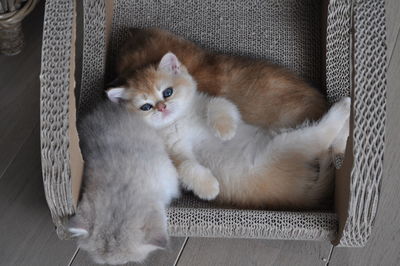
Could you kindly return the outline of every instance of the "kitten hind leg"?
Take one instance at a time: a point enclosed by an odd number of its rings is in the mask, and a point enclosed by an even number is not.
[[[349,118],[345,123],[343,127],[334,141],[333,140],[331,151],[331,159],[334,163],[335,167],[339,170],[343,164],[347,142],[347,141],[349,134]]]
[[[275,137],[269,145],[269,151],[273,154],[278,152],[290,150],[297,153],[302,154],[310,159],[312,159],[322,152],[326,152],[340,133],[342,129],[348,120],[350,113],[350,98],[344,98],[339,102],[332,106],[326,115],[316,124],[281,134]]]
[[[326,137],[327,135],[330,141],[330,145],[337,144],[339,149],[344,149],[345,145],[345,140],[347,140],[348,133],[349,129],[349,123],[351,100],[349,97],[344,97],[338,102],[334,104],[328,112],[321,120],[318,124],[322,131],[325,131]]]
[[[262,166],[258,169],[268,169],[267,174],[260,173],[259,175],[263,177],[260,182],[266,182],[266,186],[275,186],[273,192],[278,191],[280,192],[275,194],[275,198],[287,204],[307,209],[320,207],[329,202],[329,199],[332,194],[333,171],[330,150],[331,145],[341,132],[348,120],[350,112],[350,99],[344,99],[333,106],[323,118],[318,123],[291,131],[282,133],[273,138],[265,150],[266,154],[258,157],[257,165]]]
[[[343,155],[345,152],[347,141],[349,134],[349,117],[344,124],[344,125],[338,135],[335,139],[332,144],[332,153],[335,155]]]

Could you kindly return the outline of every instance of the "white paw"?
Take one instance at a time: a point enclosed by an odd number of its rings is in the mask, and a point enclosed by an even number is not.
[[[337,139],[340,135],[340,132],[344,125],[349,122],[351,103],[350,97],[345,97],[331,107],[327,114],[323,117],[318,126],[319,127],[318,134],[322,141],[321,145],[325,146],[326,145],[332,146],[333,142],[336,140],[338,144],[338,149],[343,149],[342,143],[345,143],[345,135],[348,130],[344,129],[341,139]]]
[[[193,192],[200,198],[204,200],[211,200],[216,198],[219,193],[219,184],[215,177],[209,172],[199,177],[197,185],[193,188]]]
[[[191,190],[200,198],[206,200],[211,200],[215,198],[219,193],[219,184],[216,178],[214,177],[209,169],[204,167],[193,161],[185,161],[180,165],[178,169],[180,178],[184,187],[189,190]]]
[[[350,116],[351,102],[351,98],[349,97],[344,97],[338,102],[333,105],[331,109],[332,109],[332,111],[344,119],[346,119]]]
[[[339,155],[339,154],[343,155],[345,152],[347,141],[349,134],[349,119],[347,119],[344,124],[342,128],[332,144],[332,151],[334,155]]]
[[[211,127],[217,137],[224,141],[232,139],[235,136],[237,127],[240,120],[240,115],[239,111],[235,105],[231,102],[223,98],[217,97],[211,99],[208,105],[207,116],[208,125]]]
[[[346,120],[348,120],[348,119],[350,115],[351,101],[349,97],[344,97],[338,102],[333,105],[328,112],[324,117],[321,122],[322,125],[327,128],[330,128],[337,134]],[[334,131],[332,128],[333,127],[334,127]]]
[[[232,139],[235,136],[237,128],[237,123],[232,117],[226,116],[220,116],[210,123],[210,125],[214,130],[215,135],[222,140],[225,141]]]

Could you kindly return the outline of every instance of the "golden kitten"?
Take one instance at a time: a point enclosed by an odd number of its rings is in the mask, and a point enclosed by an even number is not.
[[[150,64],[155,65],[161,60],[162,56],[168,52],[174,53],[186,67],[197,83],[198,90],[214,96],[223,96],[235,103],[239,108],[242,118],[248,123],[266,128],[272,128],[293,127],[307,120],[318,120],[327,111],[327,103],[323,95],[300,78],[286,69],[268,62],[240,57],[209,53],[193,43],[164,30],[156,29],[131,29],[129,38],[122,48],[118,58],[116,67],[120,80],[128,80],[135,71]]]
[[[156,66],[150,65],[134,71],[121,87],[108,89],[107,94],[110,100],[123,104],[142,118],[146,123],[155,128],[163,138],[169,154],[174,160],[181,183],[201,198],[208,200],[215,198],[220,201],[241,206],[254,207],[310,209],[326,207],[332,194],[333,186],[333,170],[330,148],[343,153],[341,139],[345,143],[348,133],[348,121],[350,113],[350,99],[346,98],[334,105],[318,123],[307,123],[294,129],[274,130],[252,126],[242,121],[237,106],[230,101],[222,97],[211,96],[197,91],[196,80],[174,54],[167,52]]]

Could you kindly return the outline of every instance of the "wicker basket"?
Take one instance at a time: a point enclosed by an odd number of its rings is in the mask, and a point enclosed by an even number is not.
[[[20,53],[24,44],[21,23],[24,18],[33,10],[38,0],[16,0],[8,1],[2,0],[0,3],[0,53],[6,55],[14,55]]]
[[[329,101],[333,102],[348,94],[353,98],[351,133],[347,147],[347,155],[336,177],[335,210],[319,212],[286,212],[255,210],[240,210],[201,201],[188,194],[168,208],[170,234],[177,236],[232,237],[251,238],[318,240],[331,241],[342,246],[364,246],[370,234],[378,204],[384,145],[386,62],[384,1],[351,0],[332,0],[327,2],[316,0],[255,0],[205,1],[143,0],[136,1],[122,0],[84,0],[83,5],[83,50],[75,50],[76,21],[75,2],[67,0],[46,1],[46,7],[42,55],[41,90],[41,142],[43,177],[47,201],[60,238],[65,238],[63,223],[66,218],[74,213],[79,193],[82,164],[76,127],[76,112],[80,116],[92,108],[98,102],[104,83],[108,78],[105,74],[105,69],[112,69],[116,52],[127,36],[127,28],[155,26],[170,30],[193,41],[210,50],[272,60],[293,70],[326,92]],[[75,109],[75,53],[82,53],[82,66],[76,70],[83,75],[77,81],[81,84],[78,103]]]

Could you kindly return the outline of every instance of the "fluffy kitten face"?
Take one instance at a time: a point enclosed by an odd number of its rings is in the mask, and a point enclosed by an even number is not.
[[[127,80],[127,86],[120,88],[113,88],[108,90],[107,94],[110,100],[114,102],[125,101],[129,109],[137,113],[151,126],[157,128],[161,128],[170,124],[186,112],[187,108],[190,108],[196,87],[196,83],[187,71],[185,67],[181,64],[175,55],[171,53],[167,53],[161,60],[157,68],[153,67],[148,67],[137,72]]]
[[[103,215],[90,208],[91,204],[89,198],[83,198],[77,213],[70,221],[69,226],[69,230],[73,237],[78,237],[78,243],[80,248],[88,252],[96,263],[103,264],[124,264],[130,262],[142,262],[152,251],[165,248],[167,244],[168,240],[165,217],[162,207],[156,208],[153,206],[143,206],[137,210],[137,214],[126,218],[122,218],[126,214],[116,212],[111,216],[109,211]],[[109,220],[106,224],[103,220]],[[93,217],[99,215],[103,217]]]

